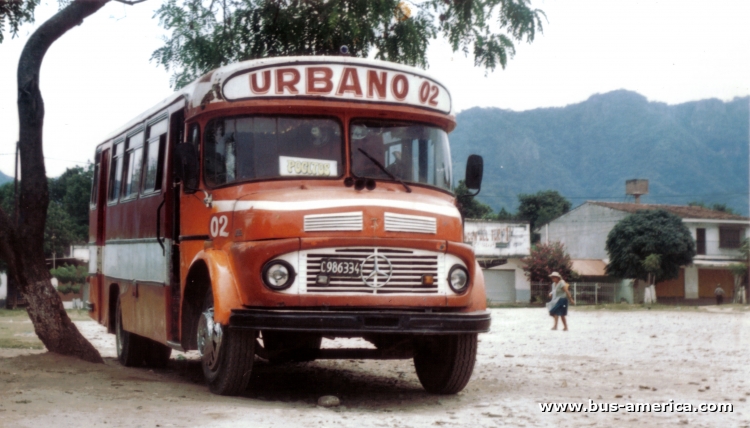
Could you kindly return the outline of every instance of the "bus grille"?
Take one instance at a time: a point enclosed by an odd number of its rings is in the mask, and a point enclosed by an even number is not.
[[[347,248],[337,249],[312,250],[306,254],[306,287],[308,293],[341,293],[386,294],[404,293],[415,294],[438,294],[438,287],[440,279],[444,272],[442,254],[438,253],[418,250],[391,249],[377,248]],[[383,256],[387,258],[392,268],[392,275],[386,284],[378,288],[374,288],[366,284],[361,277],[338,277],[334,275],[329,276],[329,283],[324,285],[318,282],[321,262],[324,258],[333,261],[337,259],[346,260],[355,260],[360,263],[365,276],[372,272],[374,261],[372,256]],[[433,283],[429,285],[422,284],[424,275],[431,275],[434,279]]]

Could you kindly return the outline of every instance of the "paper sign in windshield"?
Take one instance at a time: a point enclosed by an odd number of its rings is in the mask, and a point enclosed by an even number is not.
[[[279,156],[280,167],[279,174],[282,176],[299,176],[322,177],[334,177],[338,176],[337,167],[337,161],[295,157]]]

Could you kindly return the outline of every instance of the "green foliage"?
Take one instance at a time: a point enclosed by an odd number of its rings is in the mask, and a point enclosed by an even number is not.
[[[69,284],[65,284],[59,285],[57,289],[61,294],[69,294],[71,293],[76,294],[80,292],[81,288],[81,284]]]
[[[724,102],[716,99],[695,101],[674,105],[652,102],[632,91],[615,91],[592,96],[588,100],[563,107],[534,109],[521,112],[494,108],[473,108],[457,113],[457,128],[450,134],[453,171],[460,171],[470,153],[483,156],[485,168],[481,201],[498,210],[503,206],[513,213],[518,207],[518,194],[536,192],[541,189],[556,189],[576,206],[588,200],[623,201],[626,180],[635,177],[649,179],[650,193],[641,198],[644,203],[681,205],[700,198],[708,204],[724,204],[743,215],[748,215],[748,140],[750,120],[750,98],[744,97]]]
[[[60,205],[60,206],[69,216],[73,224],[71,232],[74,240],[78,242],[86,242],[88,236],[89,206],[90,194],[92,185],[93,171],[93,165],[89,164],[87,168],[79,167],[69,168],[58,178],[49,180],[49,185],[50,201]]]
[[[618,277],[648,280],[649,271],[644,263],[649,256],[655,255],[659,257],[658,269],[652,266],[655,277],[655,282],[677,278],[681,266],[689,265],[696,253],[693,239],[689,231],[679,217],[662,210],[642,210],[630,215],[619,222],[609,233],[606,243],[606,248],[610,258],[610,262],[606,267],[607,274]],[[648,263],[653,263],[653,257]]]
[[[4,39],[5,24],[7,22],[9,30],[13,37],[16,37],[20,26],[24,23],[29,23],[34,22],[33,12],[40,2],[40,0],[0,0],[0,44]]]
[[[45,257],[52,257],[53,252],[60,257],[72,244],[88,242],[89,199],[93,173],[93,168],[90,164],[87,168],[77,167],[67,169],[60,177],[49,179],[49,191],[50,199],[45,227],[45,242],[44,247]],[[11,217],[14,212],[14,184],[10,182],[0,186],[0,207]]]
[[[722,203],[715,203],[710,205],[702,201],[691,201],[686,205],[700,207],[735,215],[741,215],[734,210],[726,204]]]
[[[172,83],[177,88],[184,86],[212,69],[237,61],[274,56],[301,55],[338,55],[341,46],[346,44],[352,56],[369,57],[421,67],[427,66],[426,52],[430,41],[440,35],[448,40],[454,51],[473,52],[475,65],[491,70],[505,66],[515,53],[514,41],[532,42],[537,32],[541,32],[544,12],[530,7],[530,0],[427,0],[417,3],[394,0],[331,0],[311,1],[289,0],[243,0],[225,1],[203,0],[167,0],[156,12],[162,26],[171,33],[164,45],[153,53],[152,58],[168,70],[173,70]]]
[[[541,244],[533,246],[530,253],[530,256],[524,259],[525,264],[523,268],[528,279],[532,282],[550,282],[549,274],[556,271],[561,274],[564,280],[568,280],[578,275],[572,270],[572,262],[562,243],[558,242],[554,242],[549,244]]]
[[[529,221],[531,226],[532,231],[537,227],[550,221],[569,211],[572,204],[556,191],[551,190],[541,191],[534,194],[518,194],[519,204],[518,217]],[[539,238],[539,234],[533,233],[532,242],[538,242]]]
[[[651,284],[655,283],[655,278],[659,277],[661,273],[661,259],[660,255],[656,254],[650,254],[645,258],[643,262],[643,266],[648,275],[647,282]]]
[[[87,266],[77,266],[65,264],[65,265],[50,270],[50,274],[57,279],[62,284],[80,284],[84,283],[88,272]]]
[[[645,258],[643,262],[643,266],[646,272],[657,275],[660,270],[661,263],[661,259],[660,255],[656,254],[650,254]]]
[[[464,180],[461,180],[455,189],[455,193],[459,201],[459,210],[461,213],[463,219],[494,219],[494,214],[491,207],[478,201],[473,197],[464,195],[472,194],[466,186]]]
[[[741,278],[745,276],[746,275],[748,270],[748,266],[744,264],[740,263],[734,263],[736,264],[732,264],[728,267],[731,272],[733,276]]]

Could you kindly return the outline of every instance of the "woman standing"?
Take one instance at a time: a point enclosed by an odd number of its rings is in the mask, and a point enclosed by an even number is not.
[[[546,304],[550,315],[554,317],[554,325],[552,330],[557,330],[558,321],[558,317],[561,317],[564,328],[563,331],[568,331],[566,320],[568,305],[569,300],[574,306],[575,303],[569,291],[569,285],[563,281],[559,273],[554,271],[550,276],[553,282],[550,294],[552,300]]]

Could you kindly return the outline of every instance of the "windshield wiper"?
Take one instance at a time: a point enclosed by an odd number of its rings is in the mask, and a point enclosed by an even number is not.
[[[374,163],[376,166],[393,180],[396,181],[405,187],[407,193],[411,193],[412,191],[410,187],[400,179],[395,176],[388,171],[380,162],[364,150],[362,148],[358,148],[358,150]]]

